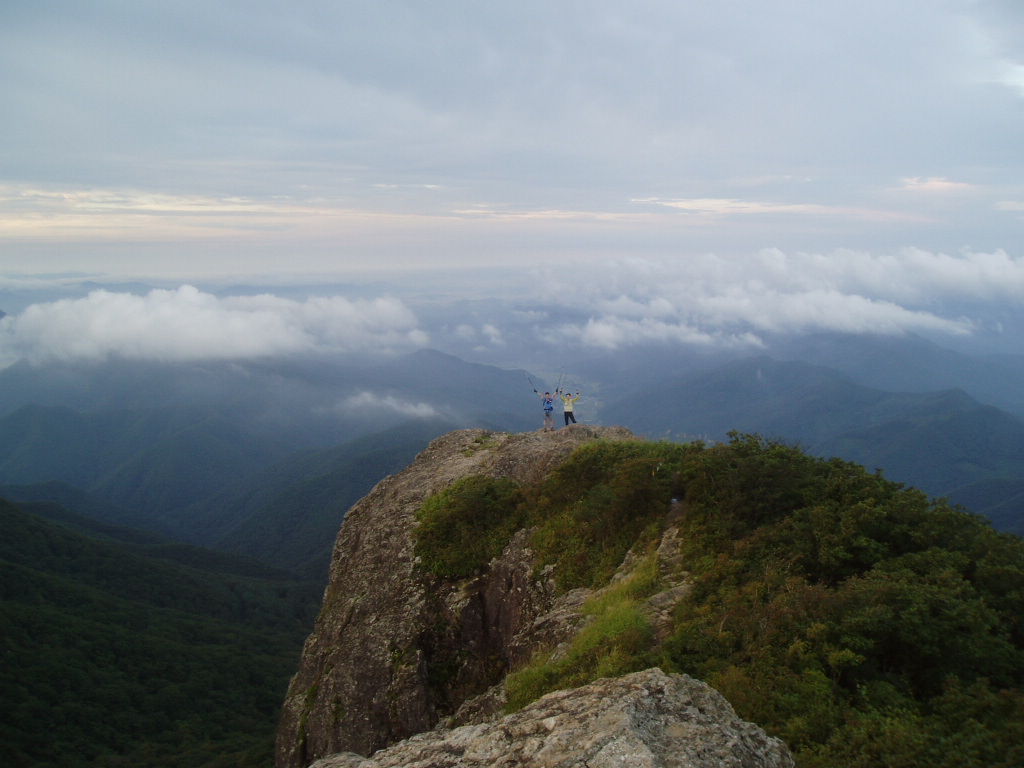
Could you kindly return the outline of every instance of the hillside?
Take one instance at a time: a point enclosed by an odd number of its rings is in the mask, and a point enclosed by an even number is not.
[[[295,447],[270,434],[259,434],[251,425],[227,419],[210,408],[171,409],[167,408],[81,412],[58,406],[26,405],[0,419],[0,476],[5,484],[23,485],[57,481],[77,487],[110,503],[110,511],[124,516],[107,522],[152,528],[151,519],[210,495],[234,478],[242,477],[286,455]]]
[[[831,368],[846,375],[859,384],[876,389],[901,392],[930,392],[954,389],[963,390],[980,402],[1024,417],[1024,392],[1020,385],[1024,367],[1024,357],[1019,355],[967,354],[947,349],[913,334],[891,336],[872,334],[827,334],[821,333],[780,342],[771,355],[780,360],[793,359],[818,366]]]
[[[782,443],[736,434],[725,444],[646,442],[623,430],[580,425],[547,433],[508,434],[468,430],[439,437],[406,470],[381,483],[349,512],[339,533],[322,610],[286,699],[277,744],[278,768],[307,765],[319,757],[346,751],[365,755],[436,727],[429,739],[455,737],[464,751],[489,724],[551,692],[656,667],[704,680],[726,696],[738,714],[788,743],[800,767],[815,768],[1020,765],[1024,755],[1024,541],[993,530],[985,521],[846,461],[818,459]],[[341,756],[324,765],[356,765]]]
[[[364,360],[296,360],[241,363],[20,363],[0,370],[0,486],[35,486],[25,490],[26,498],[46,498],[35,493],[48,484],[70,486],[81,492],[77,499],[62,491],[64,502],[84,502],[77,510],[101,516],[103,521],[164,533],[203,546],[222,546],[234,552],[258,552],[268,563],[294,568],[318,557],[316,568],[324,568],[324,557],[345,507],[367,492],[374,482],[408,462],[430,439],[460,426],[525,429],[533,423],[523,373],[474,364],[435,351]],[[293,531],[296,508],[273,511],[276,499],[321,494],[316,506],[332,506],[330,518],[306,521],[300,527],[320,534],[308,537]],[[262,529],[285,526],[292,540],[279,552],[258,541]],[[349,464],[349,477],[329,479],[328,474],[345,474],[336,465]],[[321,505],[331,485],[337,494]],[[297,487],[319,481],[323,488]]]
[[[1024,419],[983,404],[958,389],[923,392],[893,392],[866,386],[833,369],[763,356],[731,362],[714,369],[665,383],[645,393],[639,407],[635,398],[611,402],[601,411],[604,417],[626,425],[639,434],[657,437],[724,440],[730,430],[759,434],[799,444],[811,454],[824,457],[838,456],[872,468],[883,468],[889,478],[949,499],[991,519],[1003,530],[1024,534],[1024,504],[995,490],[1024,480]]]
[[[0,499],[0,631],[4,660],[0,671],[0,763],[11,768],[78,767],[112,765],[194,768],[217,765],[264,766],[284,689],[316,609],[320,587],[248,559],[222,555],[93,521],[47,504],[28,506],[52,519],[48,520]]]
[[[408,355],[343,361],[312,359],[232,365],[217,361],[182,365],[133,363],[18,365],[0,371],[0,483],[13,499],[51,501],[109,523],[153,531],[194,544],[257,557],[271,565],[323,578],[337,526],[347,509],[383,477],[402,468],[432,438],[464,425],[499,430],[536,429],[540,422],[536,401],[524,372],[474,364],[438,352],[422,351]],[[829,363],[829,367],[800,360],[651,347],[590,360],[567,378],[584,388],[578,407],[581,423],[617,423],[650,438],[726,440],[731,429],[798,444],[815,456],[836,456],[884,471],[887,477],[987,516],[1001,531],[1024,533],[1024,420],[992,403],[1013,403],[1014,392],[1024,392],[1024,368],[1015,359],[967,357],[914,338],[812,336],[778,350]],[[565,350],[570,362],[581,352]]]
[[[216,550],[250,556],[275,566],[298,572],[318,580],[324,579],[329,565],[331,548],[339,526],[349,508],[383,478],[401,470],[437,435],[444,432],[445,423],[432,420],[420,420],[354,440],[334,448],[307,451],[289,458],[246,482],[244,489],[230,488],[197,508],[178,514],[179,526],[196,516],[223,518],[224,508],[216,505],[244,499],[246,504],[238,516],[241,521],[211,544]]]

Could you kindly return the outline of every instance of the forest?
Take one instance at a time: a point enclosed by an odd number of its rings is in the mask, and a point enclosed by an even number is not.
[[[85,535],[0,501],[0,650],[0,763],[12,768],[133,766],[139,768],[264,768],[272,762],[273,735],[284,692],[320,602],[320,586],[251,561],[175,544],[137,543]]]

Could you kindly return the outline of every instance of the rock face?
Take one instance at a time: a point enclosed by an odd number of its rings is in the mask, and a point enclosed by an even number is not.
[[[500,719],[505,675],[543,648],[555,648],[571,639],[585,620],[580,609],[592,592],[582,589],[559,594],[551,578],[535,569],[527,531],[520,531],[478,577],[458,582],[441,581],[419,565],[414,554],[415,514],[428,497],[467,475],[487,475],[527,483],[539,482],[581,445],[594,439],[635,440],[626,429],[574,425],[551,432],[508,434],[464,429],[436,439],[405,471],[384,480],[348,512],[336,542],[323,607],[287,694],[277,738],[277,768],[302,768],[319,760],[318,766],[543,765],[615,765],[716,766],[789,766],[787,749],[752,725],[740,722],[725,701],[703,683],[653,670],[548,696],[519,713]],[[675,553],[677,504],[667,511],[657,562],[664,591],[648,600],[645,610],[657,634],[688,587]],[[696,759],[706,751],[711,762]]]
[[[657,668],[617,678],[600,680],[581,688],[549,694],[518,712],[491,723],[436,730],[421,734],[376,753],[369,759],[350,753],[337,754],[315,762],[312,768],[398,768],[402,766],[457,768],[474,766],[535,768],[609,768],[622,766],[660,768],[786,768],[794,764],[789,751],[779,740],[767,737],[760,728],[737,718],[727,700],[707,685],[684,675],[667,675]]]
[[[575,425],[555,431],[512,435],[474,430],[455,431],[433,441],[406,470],[382,481],[347,514],[336,541],[322,611],[304,649],[299,668],[287,695],[277,740],[278,768],[300,768],[325,755],[346,751],[367,755],[385,746],[432,728],[442,718],[500,681],[511,666],[527,659],[537,645],[565,639],[573,631],[571,607],[582,599],[571,593],[556,599],[552,582],[535,578],[524,535],[517,536],[484,576],[469,583],[445,584],[417,566],[413,552],[414,515],[427,498],[464,476],[486,474],[528,483],[541,479],[582,443],[598,438],[620,440],[636,439],[625,429]],[[477,718],[488,715],[486,705],[473,711]],[[541,618],[553,612],[559,619],[546,621]]]

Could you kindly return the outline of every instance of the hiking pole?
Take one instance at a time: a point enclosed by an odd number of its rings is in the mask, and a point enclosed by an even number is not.
[[[535,393],[539,393],[536,387],[528,373],[525,374],[532,388]]]

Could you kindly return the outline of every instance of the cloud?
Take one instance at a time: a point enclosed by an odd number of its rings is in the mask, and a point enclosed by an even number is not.
[[[189,285],[173,290],[153,290],[143,296],[97,289],[84,298],[33,304],[19,314],[0,319],[0,356],[8,361],[19,358],[99,360],[113,358],[177,361],[204,359],[236,359],[299,354],[377,351],[424,346],[428,340],[412,311],[399,299],[351,300],[339,297],[320,297],[299,301],[268,295],[220,298]]]
[[[394,412],[404,416],[419,418],[432,418],[442,416],[441,412],[433,406],[422,402],[414,403],[389,395],[382,396],[372,392],[365,391],[346,398],[338,407],[338,410],[347,413],[360,413],[371,415],[382,410]]]
[[[733,199],[702,198],[667,200],[650,198],[633,200],[633,202],[651,204],[676,209],[689,215],[712,217],[782,214],[809,216],[829,216],[857,220],[887,221],[892,220],[918,220],[922,218],[916,214],[880,209],[867,209],[848,206],[838,206],[813,203],[779,203]]]
[[[558,328],[555,338],[549,341],[575,340],[587,346],[615,349],[653,341],[662,342],[674,342],[692,345],[722,347],[759,347],[764,345],[754,333],[731,334],[722,332],[708,331],[682,323],[673,323],[647,318],[639,320],[612,315],[604,315],[598,318],[589,318],[584,325],[564,324]]]
[[[0,223],[6,269],[112,272],[112,244],[131,252],[117,267],[170,270],[182,282],[226,264],[231,272],[309,271],[366,265],[398,271],[430,255],[465,264],[496,265],[633,252],[666,253],[667,246],[706,250],[892,248],[915,244],[941,249],[1010,247],[1017,242],[1018,216],[994,203],[1018,198],[1021,173],[1021,12],[1011,0],[828,3],[792,0],[692,4],[655,0],[626,8],[618,1],[424,4],[417,0],[383,0],[370,4],[267,0],[255,8],[236,4],[95,0],[87,4],[7,3],[0,35],[0,166],[4,168]],[[970,184],[972,202],[934,215],[937,195],[892,193],[964,190]]]
[[[765,249],[742,259],[711,254],[675,260],[634,259],[605,264],[601,270],[578,276],[572,292],[552,280],[537,280],[540,285],[553,285],[545,300],[571,307],[586,319],[560,324],[556,339],[538,331],[539,335],[552,341],[568,338],[589,346],[616,348],[653,340],[717,346],[760,345],[764,335],[824,331],[895,334],[910,332],[965,337],[975,332],[994,306],[1015,307],[1024,299],[1024,258],[1014,258],[1003,252],[966,252],[955,256],[910,248],[884,255],[842,250],[829,254],[787,253],[777,249]]]
[[[494,325],[489,323],[483,325],[481,329],[482,333],[486,336],[492,345],[498,346],[502,346],[506,343],[503,338],[501,330]]]
[[[915,177],[902,179],[902,189],[911,191],[922,192],[933,192],[944,193],[962,191],[967,191],[977,189],[977,185],[961,182],[950,181],[949,179],[939,177],[925,178]]]
[[[452,329],[451,334],[455,339],[461,342],[476,343],[482,336],[491,347],[501,347],[506,345],[502,330],[495,323],[484,323],[478,328],[467,323],[460,323]],[[487,345],[478,345],[473,348],[478,351],[485,349]]]

